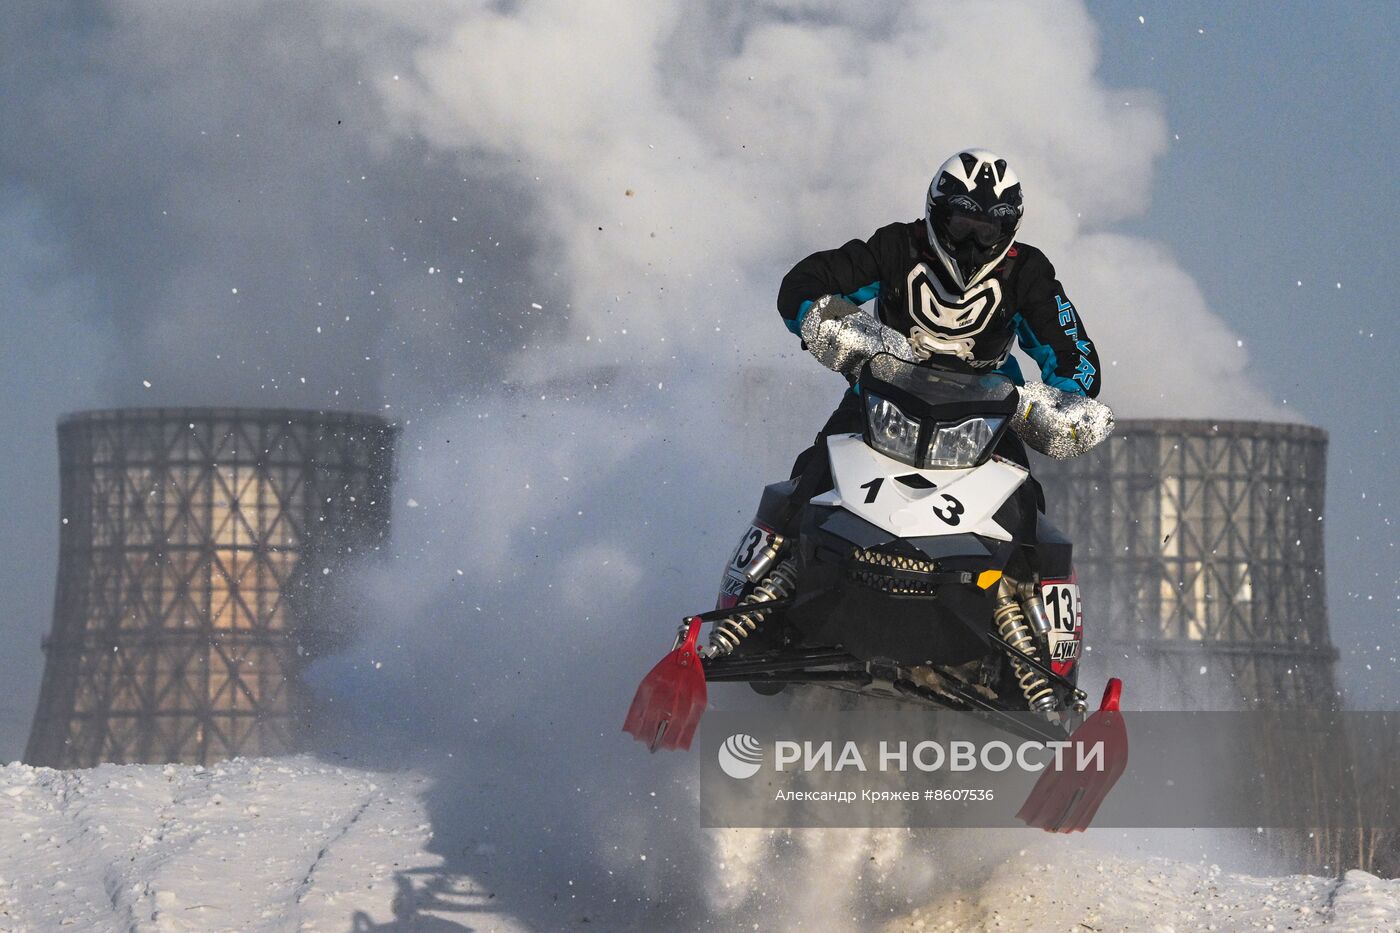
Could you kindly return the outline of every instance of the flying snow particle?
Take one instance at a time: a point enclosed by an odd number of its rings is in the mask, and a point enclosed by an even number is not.
[[[1139,14],[1138,19],[1138,20],[1140,24],[1145,24],[1145,17]]]
[[[530,306],[533,309],[542,310],[542,305],[538,303],[532,302]]]
[[[142,380],[142,385],[146,388],[152,388],[152,383],[148,380]]]
[[[415,499],[410,497],[407,501],[407,506],[410,508],[415,508],[419,507],[419,502]]]
[[[238,290],[236,287],[232,287],[234,288],[231,288],[231,294],[238,294]]]

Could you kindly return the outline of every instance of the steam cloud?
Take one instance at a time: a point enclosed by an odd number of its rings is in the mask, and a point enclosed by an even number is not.
[[[1279,410],[1244,377],[1245,352],[1162,246],[1111,229],[1147,209],[1153,164],[1166,150],[1166,122],[1151,96],[1098,82],[1095,25],[1080,5],[769,2],[756,4],[609,2],[252,4],[207,8],[130,0],[101,7],[30,3],[0,38],[14,88],[0,99],[3,225],[20,254],[49,257],[2,309],[8,332],[66,322],[70,338],[13,360],[7,381],[98,382],[80,404],[231,404],[381,408],[406,420],[393,560],[364,572],[367,615],[378,620],[354,654],[317,672],[324,693],[355,711],[362,743],[427,756],[442,776],[433,804],[444,852],[501,886],[503,905],[549,927],[578,913],[693,924],[711,911],[775,911],[791,897],[723,892],[716,858],[744,859],[694,830],[688,762],[648,758],[616,732],[633,686],[670,640],[669,621],[712,600],[720,563],[765,483],[781,477],[843,387],[802,354],[771,308],[778,280],[794,259],[918,213],[931,170],[955,148],[982,144],[1012,159],[1028,192],[1025,238],[1047,250],[1100,347],[1108,401],[1123,415],[1272,417]],[[15,577],[29,640],[44,627],[52,590]],[[7,451],[5,465],[37,487],[53,474],[52,456]],[[901,882],[860,907],[874,913],[928,885],[928,873],[905,866]],[[50,537],[54,502],[30,534],[12,535],[4,563],[20,567],[25,539]],[[830,866],[832,891],[867,867],[856,857]],[[910,833],[871,843],[881,853],[921,845]],[[749,703],[742,691],[715,691],[717,704]]]

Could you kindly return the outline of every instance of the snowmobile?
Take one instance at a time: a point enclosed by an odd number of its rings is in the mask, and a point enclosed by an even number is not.
[[[623,727],[652,750],[689,747],[707,700],[706,682],[748,682],[759,694],[776,694],[792,683],[815,685],[938,708],[990,713],[1005,730],[1039,741],[1110,739],[1109,772],[1087,782],[1073,774],[1056,786],[1037,787],[1045,829],[1083,829],[1126,763],[1126,736],[1117,712],[1122,682],[1110,678],[1098,713],[1086,719],[1088,696],[1078,686],[1082,615],[1070,541],[1045,518],[1039,488],[1024,465],[996,453],[1022,402],[1016,384],[1003,374],[973,370],[941,356],[920,365],[881,354],[863,364],[856,385],[862,408],[862,432],[826,437],[834,488],[798,503],[798,479],[769,485],[724,570],[716,609],[685,618],[672,649],[640,685]],[[704,624],[712,623],[706,646],[698,643]]]

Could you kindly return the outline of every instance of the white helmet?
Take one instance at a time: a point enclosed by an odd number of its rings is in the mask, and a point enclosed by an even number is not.
[[[925,216],[929,242],[956,286],[964,291],[984,278],[1002,259],[1012,244],[1023,215],[1022,193],[1018,177],[1001,157],[982,149],[969,149],[956,153],[940,167],[929,186]]]

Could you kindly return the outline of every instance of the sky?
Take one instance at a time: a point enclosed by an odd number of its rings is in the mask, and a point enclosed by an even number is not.
[[[1171,126],[1172,141],[1154,179],[1151,210],[1121,226],[1166,244],[1245,345],[1248,376],[1296,419],[1321,427],[1329,433],[1326,516],[1327,579],[1331,629],[1342,654],[1339,683],[1356,702],[1392,709],[1398,697],[1395,629],[1400,588],[1395,465],[1400,459],[1394,414],[1383,400],[1400,341],[1391,325],[1397,276],[1383,257],[1400,246],[1400,196],[1388,177],[1400,139],[1400,120],[1385,91],[1400,73],[1400,57],[1388,37],[1397,15],[1392,4],[1091,4],[1104,43],[1100,75],[1107,81],[1147,86],[1156,92]],[[1180,351],[1191,352],[1192,335],[1185,334]]]
[[[1329,604],[1345,688],[1364,705],[1395,703],[1395,443],[1385,387],[1398,339],[1386,327],[1397,199],[1385,173],[1395,144],[1393,6],[835,2],[688,3],[428,2],[389,0],[202,6],[133,0],[93,3],[20,1],[0,38],[0,320],[3,327],[0,580],[8,599],[0,624],[0,761],[21,753],[43,665],[37,642],[51,622],[58,520],[54,419],[64,411],[118,405],[212,404],[377,410],[404,424],[392,559],[362,573],[370,617],[355,650],[316,672],[318,688],[395,732],[501,750],[535,774],[558,774],[541,742],[584,756],[630,800],[641,780],[579,739],[608,733],[670,618],[712,599],[719,559],[750,514],[760,486],[784,472],[838,398],[843,385],[799,350],[772,307],[779,279],[797,258],[919,213],[931,171],[955,149],[980,144],[1008,156],[1027,190],[1026,239],[1047,251],[1100,348],[1107,401],[1120,416],[1293,419],[1324,427],[1331,434],[1327,527]],[[588,844],[548,870],[646,889],[682,871],[686,859],[620,871],[622,855]],[[559,838],[594,839],[616,796],[549,809]],[[675,765],[650,763],[652,789],[680,787]],[[470,821],[449,806],[461,776],[443,783],[441,820]],[[496,812],[521,805],[503,789]]]

